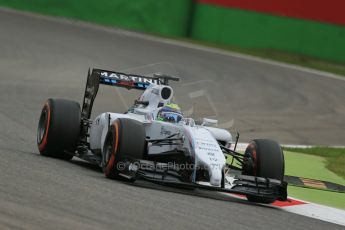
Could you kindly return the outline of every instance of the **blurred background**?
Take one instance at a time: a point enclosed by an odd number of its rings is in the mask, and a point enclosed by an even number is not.
[[[0,5],[18,9],[65,17],[155,34],[183,39],[191,39],[195,42],[206,43],[215,46],[229,48],[233,50],[304,65],[337,73],[344,74],[345,50],[345,17],[344,13],[345,5],[343,0],[258,0],[146,0],[85,0],[81,1],[75,0],[0,0]]]

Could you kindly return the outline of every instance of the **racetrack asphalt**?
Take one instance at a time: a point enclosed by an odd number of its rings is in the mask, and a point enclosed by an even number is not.
[[[155,186],[142,182],[132,185],[104,178],[99,169],[75,158],[70,162],[39,156],[36,144],[36,129],[42,104],[48,97],[61,97],[81,101],[85,84],[85,75],[89,67],[112,69],[124,69],[145,64],[166,61],[174,64],[182,76],[191,80],[211,78],[222,83],[224,93],[230,100],[221,103],[231,103],[234,125],[233,129],[241,131],[244,141],[258,137],[276,138],[282,143],[344,145],[345,81],[321,77],[310,73],[229,56],[161,43],[127,35],[123,33],[83,26],[78,23],[68,23],[63,20],[51,20],[0,9],[0,125],[0,229],[196,229],[343,229],[339,226],[275,209],[266,207],[203,191],[187,191]],[[103,104],[113,103],[116,98],[105,97]]]

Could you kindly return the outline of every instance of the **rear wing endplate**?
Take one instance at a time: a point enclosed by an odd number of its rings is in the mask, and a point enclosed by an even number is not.
[[[91,114],[94,101],[98,92],[99,86],[101,84],[113,86],[122,87],[129,89],[133,89],[144,90],[151,84],[164,85],[168,85],[170,81],[179,81],[178,77],[168,75],[160,74],[155,74],[151,77],[140,75],[133,74],[129,74],[118,72],[99,69],[93,69],[91,73],[89,68],[85,91],[83,101],[82,111],[81,115],[83,119],[90,119]]]

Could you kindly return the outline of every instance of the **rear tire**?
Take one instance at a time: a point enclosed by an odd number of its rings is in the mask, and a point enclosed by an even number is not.
[[[133,182],[135,179],[135,175],[126,175],[129,177],[127,178],[118,175],[124,171],[125,165],[129,162],[135,162],[139,159],[143,159],[146,147],[146,133],[144,128],[141,122],[131,119],[119,118],[113,122],[108,131],[104,144],[102,156],[103,162],[102,161],[104,175],[108,178],[115,179],[124,179]]]
[[[244,155],[245,163],[242,170],[243,175],[247,175],[261,177],[275,179],[283,181],[284,177],[284,172],[285,168],[284,157],[283,152],[280,146],[276,141],[264,139],[257,139],[250,142],[246,150]],[[247,195],[247,199],[252,202],[263,203],[267,204],[272,203],[277,199],[270,199],[259,197]]]
[[[43,106],[38,126],[37,135],[37,143],[40,154],[45,156],[54,157],[62,159],[69,160],[73,158],[73,154],[69,154],[75,152],[78,139],[79,138],[81,122],[81,116],[80,107],[79,103],[73,101],[62,99],[48,99],[44,106]]]

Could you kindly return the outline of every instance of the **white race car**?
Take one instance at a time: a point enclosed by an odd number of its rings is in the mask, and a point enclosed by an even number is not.
[[[205,118],[201,123],[196,122],[191,118],[184,117],[178,105],[173,103],[173,89],[169,85],[169,81],[179,81],[177,77],[159,74],[152,76],[136,75],[98,69],[93,69],[88,75],[82,108],[77,102],[63,99],[48,99],[43,107],[39,122],[37,136],[37,143],[41,155],[62,158],[68,160],[75,156],[102,167],[105,177],[133,181],[137,179],[149,180],[156,183],[180,186],[188,188],[199,188],[246,195],[249,200],[254,202],[271,203],[277,200],[287,200],[287,183],[283,181],[284,175],[284,157],[280,145],[275,141],[263,139],[252,140],[243,154],[236,152],[238,136],[234,142],[229,131],[217,127],[217,120]],[[93,104],[100,84],[144,91],[126,113],[103,112],[94,119],[90,120]]]

